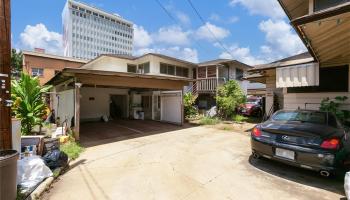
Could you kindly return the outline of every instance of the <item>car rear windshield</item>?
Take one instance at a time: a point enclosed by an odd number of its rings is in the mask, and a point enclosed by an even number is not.
[[[317,124],[321,124],[328,125],[334,127],[339,127],[339,124],[336,118],[332,114],[328,114],[324,112],[310,111],[281,111],[272,116],[273,121],[296,121],[312,123]]]

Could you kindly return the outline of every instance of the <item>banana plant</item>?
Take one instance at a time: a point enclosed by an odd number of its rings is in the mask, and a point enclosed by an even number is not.
[[[41,86],[37,77],[32,77],[26,73],[22,73],[20,80],[11,80],[11,97],[13,101],[12,112],[15,117],[21,120],[21,131],[23,135],[27,135],[31,133],[34,126],[39,125],[43,122],[43,117],[46,113],[47,108],[47,104],[45,103],[44,94],[48,92],[52,86]]]

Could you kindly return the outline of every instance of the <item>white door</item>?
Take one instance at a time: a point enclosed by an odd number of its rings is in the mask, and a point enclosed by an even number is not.
[[[161,95],[161,121],[169,122],[171,123],[182,124],[182,112],[183,114],[182,107],[182,95],[181,91],[173,91],[169,92],[162,92]]]

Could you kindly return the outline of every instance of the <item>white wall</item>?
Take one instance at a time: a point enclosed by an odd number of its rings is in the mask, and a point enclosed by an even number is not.
[[[288,93],[284,94],[284,109],[296,109],[300,108],[301,109],[305,109],[305,103],[316,103],[314,104],[308,104],[306,108],[306,109],[317,110],[319,109],[321,101],[325,98],[328,98],[333,99],[338,96],[346,96],[349,98],[348,99],[345,103],[349,104],[350,102],[350,93],[344,92],[338,92],[340,93],[334,92],[336,93]],[[350,110],[350,105],[348,105],[341,107],[344,109]]]
[[[82,87],[80,91],[81,95],[80,104],[80,115],[81,121],[93,120],[101,118],[101,116],[105,115],[108,116],[110,115],[109,109],[110,101],[110,95],[128,95],[128,89],[124,89],[104,88]],[[94,100],[89,100],[89,98],[94,98]]]
[[[53,109],[55,109],[56,118],[59,117],[61,123],[65,120],[67,119],[68,125],[69,126],[71,125],[71,121],[74,116],[74,95],[74,89],[68,89],[70,90],[66,90],[59,92],[55,95],[53,95]]]
[[[112,57],[111,57],[104,56],[96,60],[81,67],[82,68],[86,69],[101,70],[106,71],[123,72],[127,72],[127,64],[136,64],[138,63],[132,60],[123,59]]]

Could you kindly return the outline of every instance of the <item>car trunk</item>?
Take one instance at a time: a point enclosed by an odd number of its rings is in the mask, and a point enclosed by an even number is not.
[[[266,140],[275,141],[281,143],[289,144],[307,147],[320,147],[323,140],[328,138],[333,137],[341,138],[342,136],[338,129],[329,126],[304,122],[279,122],[273,121],[275,122],[266,122],[260,126],[264,134]]]

